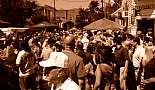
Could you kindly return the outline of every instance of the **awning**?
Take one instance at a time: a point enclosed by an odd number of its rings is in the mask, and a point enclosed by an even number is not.
[[[53,27],[57,27],[57,25],[49,23],[45,21],[43,22],[42,22],[38,24],[37,24],[29,27],[32,28],[42,28]]]
[[[0,28],[1,31],[6,32],[23,32],[29,29],[30,28],[18,28],[14,27],[10,27],[8,28]]]
[[[116,30],[120,30],[124,29],[124,26],[121,25],[113,21],[103,18],[103,19],[98,20],[94,22],[93,22],[90,24],[84,27],[84,29],[89,30],[109,30],[107,29]]]

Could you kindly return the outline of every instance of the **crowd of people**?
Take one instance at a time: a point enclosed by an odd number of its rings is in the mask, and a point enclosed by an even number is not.
[[[57,33],[53,32],[37,32],[18,37],[18,41],[14,34],[8,35],[5,41],[3,49],[1,46],[0,77],[0,88],[4,90],[72,90],[70,89],[79,90],[155,90],[155,69],[154,65],[155,55],[155,49],[152,35],[150,32],[145,35],[140,31],[138,31],[136,37],[130,34],[123,31],[116,31],[112,32],[108,31],[107,32],[97,31],[93,32],[89,31],[85,31],[71,32],[66,31]]]

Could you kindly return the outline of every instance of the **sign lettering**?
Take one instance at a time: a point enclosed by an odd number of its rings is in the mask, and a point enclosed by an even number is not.
[[[136,8],[138,10],[148,9],[152,9],[155,8],[155,4],[149,4],[145,5],[137,5]]]

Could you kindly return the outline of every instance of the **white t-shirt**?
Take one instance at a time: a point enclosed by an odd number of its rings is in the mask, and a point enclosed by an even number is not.
[[[51,48],[45,47],[44,47],[42,51],[41,56],[43,59],[43,60],[47,60],[49,58],[50,54],[53,50]]]
[[[19,52],[17,56],[16,63],[17,65],[21,64],[22,57],[26,52],[23,50]],[[27,76],[31,74],[32,73],[28,71],[27,73],[23,74],[20,69],[19,67],[19,77],[23,76]]]
[[[21,62],[21,60],[22,56],[26,53],[23,49],[21,52],[20,50],[17,56],[16,63],[16,64],[20,64]]]
[[[143,57],[144,60],[145,54],[145,48],[143,48],[143,47],[139,45],[135,50],[135,52],[134,52],[132,60],[133,60],[133,66],[136,67],[140,67],[140,63]]]
[[[87,48],[89,41],[85,36],[81,41],[83,44],[83,49],[87,49]]]
[[[69,78],[60,86],[60,87],[55,90],[81,90],[79,86],[72,80]],[[52,89],[51,88],[51,90],[52,90]]]

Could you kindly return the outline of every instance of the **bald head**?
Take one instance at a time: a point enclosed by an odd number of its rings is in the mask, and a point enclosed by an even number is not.
[[[65,45],[70,47],[73,48],[75,47],[75,39],[73,35],[70,35],[66,37],[64,41]]]

